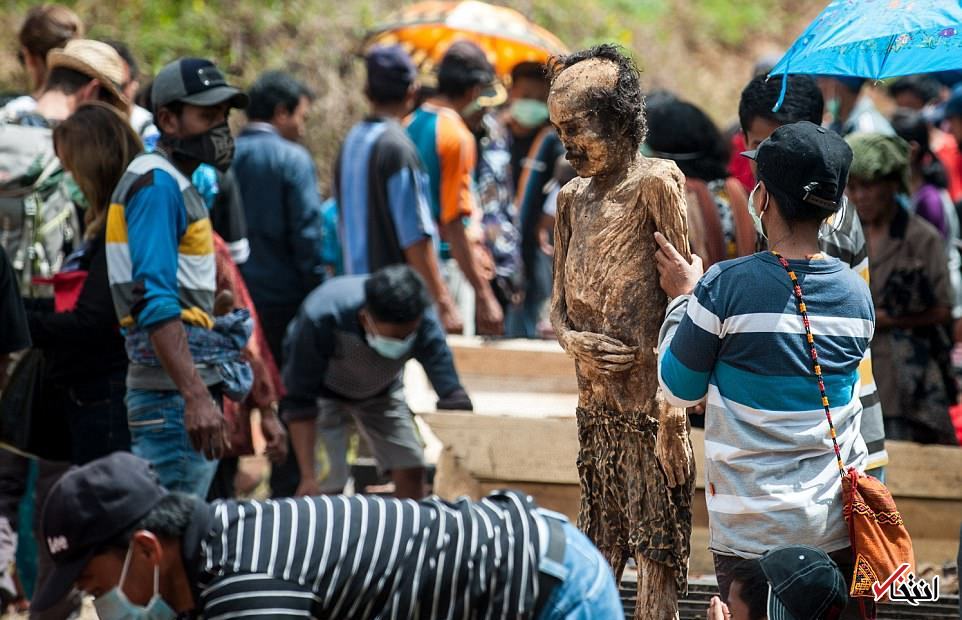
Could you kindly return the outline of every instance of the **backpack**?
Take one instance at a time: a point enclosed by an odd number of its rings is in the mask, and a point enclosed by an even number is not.
[[[18,123],[14,120],[0,117],[0,245],[8,252],[23,295],[32,297],[38,294],[33,278],[48,278],[58,271],[64,256],[69,253],[80,232],[79,221],[70,190],[66,182],[67,176],[54,152],[51,129]]]

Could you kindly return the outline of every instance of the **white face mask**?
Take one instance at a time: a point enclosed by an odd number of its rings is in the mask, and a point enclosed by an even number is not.
[[[750,215],[753,221],[756,232],[762,237],[767,240],[767,236],[765,232],[761,217],[767,210],[769,205],[769,197],[767,193],[765,203],[763,207],[760,211],[756,211],[754,200],[755,195],[760,186],[760,182],[758,182],[751,192],[748,199],[748,206]]]
[[[109,591],[95,599],[93,603],[98,615],[101,620],[174,620],[177,616],[176,612],[163,600],[159,593],[159,566],[154,566],[154,593],[146,607],[133,604],[121,590],[126,577],[131,557],[131,548],[128,549],[124,564],[118,585]]]

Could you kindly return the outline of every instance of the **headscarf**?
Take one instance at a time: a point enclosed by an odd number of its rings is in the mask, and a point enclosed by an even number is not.
[[[850,176],[866,181],[873,182],[889,179],[899,180],[899,190],[904,193],[910,193],[909,179],[910,169],[909,163],[910,145],[900,137],[873,133],[850,134],[846,139],[853,152],[853,160],[850,170]]]

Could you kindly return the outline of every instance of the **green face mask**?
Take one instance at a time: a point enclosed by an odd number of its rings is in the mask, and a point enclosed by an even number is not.
[[[476,99],[463,108],[460,112],[461,118],[469,118],[482,109],[482,107],[478,100]]]
[[[513,102],[510,109],[511,117],[522,127],[530,129],[538,127],[544,124],[549,118],[549,110],[547,105],[542,101],[531,99],[520,99]]]
[[[841,103],[839,97],[831,97],[826,103],[826,108],[829,116],[832,121],[835,122],[842,120],[838,117],[840,116]]]

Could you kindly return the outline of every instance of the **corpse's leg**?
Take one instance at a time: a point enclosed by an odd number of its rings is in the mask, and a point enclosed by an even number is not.
[[[638,620],[678,620],[678,594],[675,575],[671,567],[651,560],[638,553],[635,558],[638,565],[637,600],[634,618]]]

